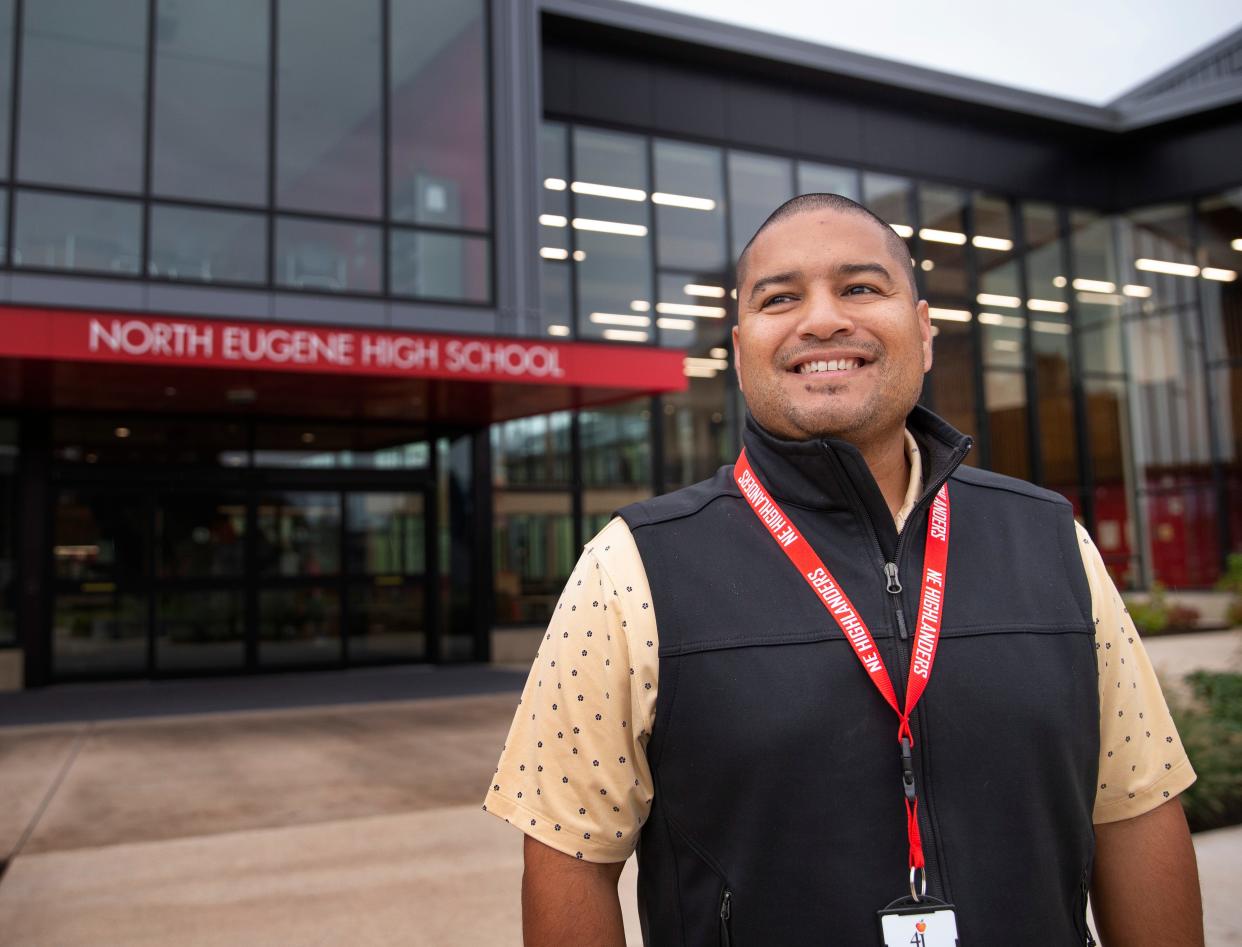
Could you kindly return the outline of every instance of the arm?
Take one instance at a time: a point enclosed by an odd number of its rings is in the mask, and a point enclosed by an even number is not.
[[[1176,797],[1141,816],[1096,825],[1096,853],[1092,887],[1093,912],[1103,945],[1135,947],[1201,947],[1204,943],[1201,900],[1195,855],[1181,803]]]
[[[579,947],[622,947],[626,944],[617,886],[625,862],[594,863],[563,854],[527,835],[524,845],[524,871],[522,887],[523,934],[525,947],[560,947],[569,943]]]

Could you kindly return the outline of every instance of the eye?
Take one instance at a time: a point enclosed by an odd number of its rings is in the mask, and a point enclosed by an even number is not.
[[[766,308],[773,305],[781,305],[795,299],[793,295],[785,293],[777,293],[772,296],[767,298],[763,303],[761,308]]]
[[[850,295],[873,294],[880,292],[876,287],[864,284],[855,284],[848,287],[845,291],[845,295]]]

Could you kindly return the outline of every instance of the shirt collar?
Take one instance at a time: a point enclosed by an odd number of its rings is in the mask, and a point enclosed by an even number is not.
[[[902,506],[894,515],[895,526],[899,534],[902,530],[909,516],[921,496],[923,479],[921,454],[916,440],[907,427],[904,432],[906,454],[909,465],[909,479]]]

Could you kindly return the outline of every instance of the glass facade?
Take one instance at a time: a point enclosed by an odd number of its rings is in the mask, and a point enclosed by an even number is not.
[[[16,43],[14,0],[0,0],[0,204],[8,221],[9,184],[17,188],[3,263],[24,272],[77,273],[133,280],[482,305],[493,303],[487,13],[483,0],[371,0],[345,5],[327,0],[61,0],[23,4]],[[9,119],[13,55],[19,59],[16,125]],[[9,134],[15,135],[14,168],[8,170]]]

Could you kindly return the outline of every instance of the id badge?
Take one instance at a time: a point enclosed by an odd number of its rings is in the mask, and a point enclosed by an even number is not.
[[[922,902],[916,903],[907,899],[878,912],[883,947],[959,947],[954,907],[925,897]]]

